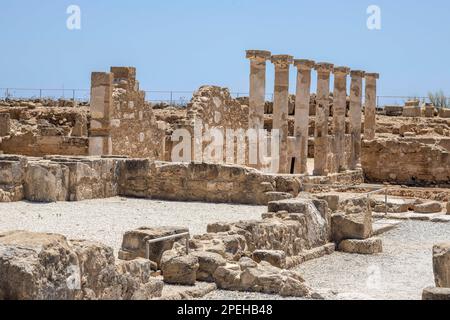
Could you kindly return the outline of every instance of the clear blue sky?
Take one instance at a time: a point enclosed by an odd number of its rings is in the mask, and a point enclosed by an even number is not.
[[[111,65],[128,65],[137,67],[141,88],[148,90],[193,90],[204,84],[215,84],[228,87],[233,91],[247,91],[249,66],[245,56],[245,49],[266,49],[276,53],[293,55],[297,58],[308,58],[380,73],[379,95],[426,95],[428,91],[441,89],[450,95],[450,2],[446,0],[413,1],[409,0],[347,0],[343,1],[327,0],[137,0],[120,1],[116,0],[2,0],[0,12],[0,87],[89,88],[90,71],[107,71]],[[66,27],[66,8],[72,4],[80,5],[82,12],[82,30],[70,32]],[[382,30],[371,31],[366,28],[366,8],[372,4],[379,5],[382,16]],[[268,68],[268,92],[273,89],[273,69]],[[292,88],[296,84],[292,75]]]

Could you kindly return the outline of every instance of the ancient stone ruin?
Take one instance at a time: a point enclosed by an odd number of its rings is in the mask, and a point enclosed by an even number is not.
[[[44,99],[0,100],[0,300],[133,300],[201,298],[218,291],[252,292],[307,299],[330,299],[329,295],[308,281],[301,271],[304,265],[343,255],[349,259],[392,255],[386,236],[408,222],[446,225],[450,220],[450,111],[408,100],[404,106],[377,106],[377,74],[285,55],[272,55],[270,51],[250,50],[245,53],[250,62],[249,97],[234,98],[226,87],[203,86],[197,90],[186,108],[165,107],[157,109],[145,99],[134,67],[112,67],[110,72],[92,72],[90,102]],[[71,202],[87,203],[104,202],[103,214],[108,217],[111,198],[123,204],[122,211],[136,222],[118,235],[123,240],[119,249],[96,239],[83,239],[54,231]],[[245,219],[211,221],[195,212],[186,213],[191,220],[165,226],[159,223],[142,222],[127,210],[126,199],[141,200],[146,206],[156,202],[209,203],[212,211],[222,203],[238,211],[250,204],[259,218]],[[32,208],[37,203],[58,203],[58,209],[49,209],[45,226],[19,231],[8,224],[8,208],[24,201]],[[433,251],[436,286],[425,289],[423,299],[449,299],[450,277],[449,246],[441,243]],[[268,60],[274,65],[274,99],[266,99],[266,77]],[[293,64],[297,73],[295,95],[290,94],[289,74]],[[192,232],[196,219],[208,225],[202,233]],[[317,92],[311,93],[314,71],[317,78]],[[162,221],[173,213],[169,211],[158,212]],[[102,229],[104,220],[88,222]]]

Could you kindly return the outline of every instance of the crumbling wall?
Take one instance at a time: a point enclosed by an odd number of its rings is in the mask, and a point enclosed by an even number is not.
[[[398,139],[379,139],[374,141],[365,141],[363,145],[362,160],[362,165],[366,179],[370,182],[390,182],[396,184],[419,185],[442,184],[450,184],[450,155],[449,151],[440,146],[422,143],[415,141],[406,141]]]
[[[113,107],[110,116],[110,132],[112,143],[112,154],[135,157],[150,158],[156,160],[164,160],[165,143],[165,136],[164,123],[157,121],[149,104],[145,102],[145,92],[139,90],[139,84],[136,78],[136,69],[131,67],[112,67],[111,72],[114,77],[113,83],[114,87],[113,92]]]
[[[87,155],[88,151],[88,140],[87,136],[89,116],[86,106],[80,107],[70,106],[62,100],[56,105],[57,101],[42,100],[24,101],[13,101],[0,101],[0,113],[2,132],[0,132],[0,150],[7,154],[18,154],[32,156],[43,156],[51,154],[70,155]]]

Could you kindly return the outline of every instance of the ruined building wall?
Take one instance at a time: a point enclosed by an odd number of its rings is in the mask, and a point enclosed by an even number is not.
[[[417,185],[443,184],[450,185],[450,152],[444,148],[436,145],[426,144],[420,143],[416,141],[407,141],[396,139],[379,139],[372,141],[364,141],[362,156],[362,165],[366,179],[370,182],[389,182],[398,184]]]
[[[45,105],[40,101],[1,101],[0,106],[0,151],[6,154],[18,154],[32,156],[43,156],[48,154],[75,155],[88,155],[88,141],[87,137],[89,117],[88,111],[86,107],[64,107],[54,106],[53,104]]]
[[[112,154],[134,157],[143,157],[158,160],[164,160],[164,146],[165,136],[164,123],[157,121],[149,104],[145,102],[145,92],[139,90],[139,84],[136,78],[136,69],[129,67],[114,67],[110,69],[113,76],[113,103],[111,114],[110,132],[112,144]]]

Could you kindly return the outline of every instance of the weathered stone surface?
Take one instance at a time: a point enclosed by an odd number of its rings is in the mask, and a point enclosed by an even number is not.
[[[332,215],[332,231],[333,239],[336,243],[340,243],[342,240],[353,239],[362,240],[370,238],[372,235],[372,221],[371,212],[364,212],[349,214],[339,213]]]
[[[339,250],[346,253],[359,254],[377,254],[383,252],[383,246],[381,238],[370,238],[365,240],[343,240],[339,245]]]
[[[42,202],[47,202],[66,201],[68,195],[69,179],[69,172],[67,167],[61,165],[42,162],[37,162],[35,163],[30,163],[27,168],[24,186],[26,198],[31,201]]]
[[[388,196],[388,200],[387,205],[388,206],[387,211],[389,213],[404,213],[414,209],[414,207],[419,201],[415,199],[411,199]],[[384,195],[375,195],[371,197],[371,206],[374,212],[382,213],[386,213],[386,204]]]
[[[283,269],[286,265],[286,254],[284,251],[278,250],[257,250],[253,252],[252,258],[258,263],[265,261],[276,267]]]
[[[63,235],[33,233],[21,231],[0,234],[0,299],[23,300],[86,300],[109,299],[119,300],[138,299],[150,299],[161,295],[161,284],[150,280],[150,261],[119,262],[116,266],[113,250],[99,243],[79,240],[68,241]]]
[[[442,288],[430,287],[425,289],[424,289],[423,293],[422,300],[433,301],[445,301],[450,300],[450,288]]]
[[[4,234],[0,234],[0,299],[9,300],[59,300],[74,299],[81,288],[80,272],[78,258],[75,252],[71,250],[65,237],[59,235],[41,234],[31,234],[27,232],[11,232]]]
[[[139,257],[142,258],[146,258],[146,241],[148,240],[155,239],[178,234],[189,232],[189,230],[181,227],[169,227],[151,228],[143,227],[138,229],[126,232],[123,237],[122,247],[118,257],[125,260],[132,260]],[[149,259],[154,262],[160,267],[161,258],[164,252],[173,248],[173,246],[177,239],[173,239],[171,240],[167,240],[156,243],[150,245],[149,255]]]
[[[231,228],[230,224],[224,223],[212,223],[214,224],[209,224],[207,227],[207,232],[210,233],[214,233],[227,232],[231,230]]]
[[[450,243],[443,243],[434,246],[433,251],[433,261],[434,271],[436,286],[444,288],[450,288]]]
[[[420,106],[405,106],[403,109],[403,114],[402,112],[403,117],[421,117],[422,112]]]
[[[403,184],[416,186],[434,184],[446,184],[450,179],[450,152],[445,148],[434,143],[428,144],[415,140],[410,141],[402,139],[379,139],[363,142],[362,163],[365,176],[368,181],[374,183],[382,183],[389,182],[395,184]]]
[[[282,270],[271,265],[267,262],[262,262],[259,264],[248,258],[243,258],[236,264],[230,264],[223,267],[219,267],[215,272],[214,277],[218,288],[228,290],[245,291],[258,292],[270,294],[279,294],[284,296],[299,297],[320,298],[320,296],[311,289],[307,285],[299,274],[293,271]]]
[[[438,213],[442,212],[442,207],[441,203],[433,201],[429,201],[431,202],[426,202],[422,204],[418,204],[414,206],[414,211],[417,213],[430,214],[434,213]]]
[[[197,277],[197,272],[199,269],[199,262],[198,258],[193,255],[189,255],[181,256],[177,253],[173,251],[166,251],[163,255],[161,261],[161,268],[164,278],[164,282],[171,284],[188,285],[194,285],[196,281]]]
[[[192,256],[196,257],[198,259],[199,267],[197,274],[197,280],[200,281],[214,282],[213,276],[218,267],[225,266],[227,262],[222,256],[216,253],[209,252],[203,251],[196,251],[192,252]]]

